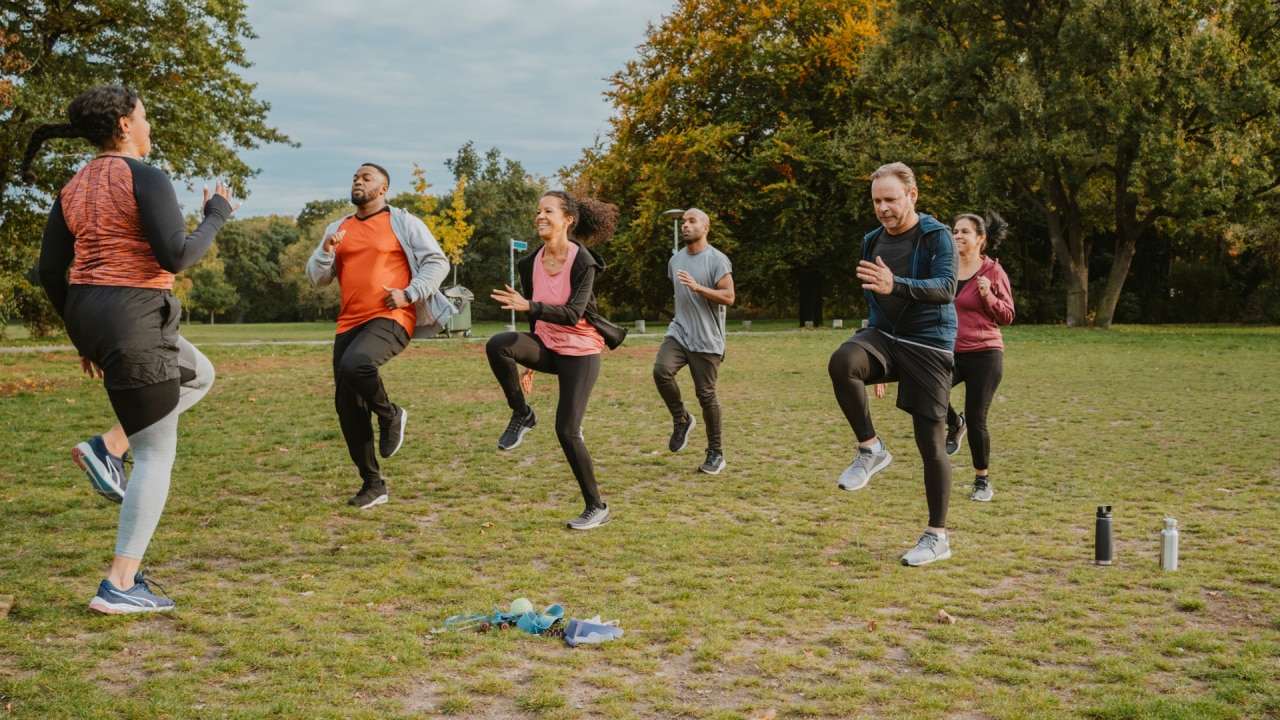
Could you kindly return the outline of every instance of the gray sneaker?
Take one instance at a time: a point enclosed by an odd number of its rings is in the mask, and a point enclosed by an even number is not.
[[[595,528],[610,522],[612,518],[607,506],[599,508],[589,508],[576,518],[567,522],[568,529],[581,530],[587,530]]]
[[[838,484],[840,489],[851,491],[859,490],[865,487],[872,475],[888,466],[893,458],[881,441],[882,448],[880,452],[873,452],[870,448],[859,446],[857,455],[851,464],[839,477]]]
[[[939,560],[943,560],[951,557],[951,553],[948,538],[937,534],[931,530],[926,530],[918,541],[915,547],[900,557],[903,565],[918,567]]]
[[[706,455],[706,461],[696,469],[704,474],[716,475],[720,473],[727,464],[721,451],[708,449]]]
[[[971,501],[988,502],[993,498],[993,491],[991,485],[989,476],[975,476],[973,491],[970,497]]]

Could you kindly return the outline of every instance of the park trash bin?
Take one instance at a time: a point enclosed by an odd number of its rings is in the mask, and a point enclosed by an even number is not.
[[[472,321],[471,302],[475,295],[470,290],[460,285],[452,285],[441,289],[445,297],[453,304],[457,311],[448,321],[445,330],[445,336],[451,336],[456,333],[460,333],[465,337],[471,337]]]

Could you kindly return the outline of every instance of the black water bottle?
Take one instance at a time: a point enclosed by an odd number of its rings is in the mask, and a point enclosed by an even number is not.
[[[1112,509],[1110,505],[1098,505],[1097,510],[1095,536],[1095,552],[1096,564],[1104,566],[1112,565]]]

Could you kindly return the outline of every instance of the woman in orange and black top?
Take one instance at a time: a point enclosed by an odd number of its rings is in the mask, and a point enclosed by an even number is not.
[[[150,128],[142,103],[131,89],[102,85],[85,91],[68,106],[69,123],[43,125],[34,132],[23,161],[24,180],[35,182],[29,168],[45,139],[83,137],[97,148],[100,154],[81,169],[59,193],[45,227],[39,263],[40,282],[60,315],[88,373],[99,373],[135,460],[120,514],[114,560],[89,608],[109,614],[170,610],[173,601],[155,594],[138,569],[164,508],[176,453],[178,414],[202,398],[213,382],[214,370],[207,358],[177,334],[182,307],[172,292],[174,274],[197,263],[233,210],[230,193],[220,182],[212,196],[205,190],[204,221],[189,236],[171,183],[164,173],[140,161],[151,151]]]

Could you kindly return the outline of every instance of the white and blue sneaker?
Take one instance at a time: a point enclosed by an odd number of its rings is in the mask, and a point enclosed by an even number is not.
[[[75,446],[72,451],[72,458],[89,478],[94,490],[103,497],[115,503],[121,503],[127,488],[128,479],[124,469],[124,459],[109,453],[101,436],[96,436]]]
[[[157,595],[152,589],[165,593],[159,585],[145,578],[145,573],[140,572],[135,575],[135,584],[127,590],[122,591],[118,589],[108,580],[104,579],[100,584],[97,594],[90,603],[90,609],[105,614],[121,614],[147,612],[169,611],[175,607],[173,601],[166,596]]]

